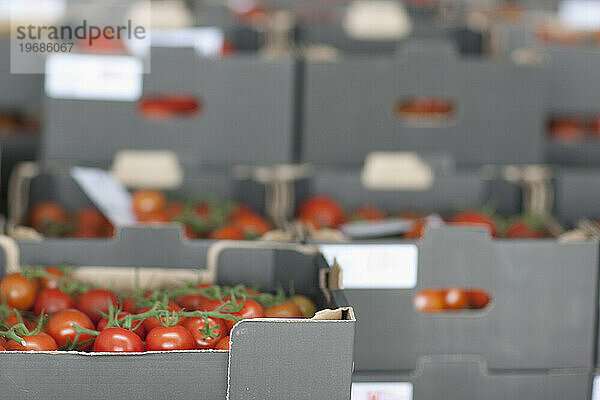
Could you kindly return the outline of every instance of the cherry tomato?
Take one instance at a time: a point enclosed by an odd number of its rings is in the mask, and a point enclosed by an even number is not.
[[[43,332],[30,336],[26,336],[22,338],[26,343],[24,346],[12,340],[8,340],[5,346],[6,350],[11,351],[54,351],[59,350],[56,341],[49,335]]]
[[[19,320],[15,312],[4,319],[4,323],[9,326],[13,326],[19,323]],[[26,327],[29,331],[34,331],[37,327],[37,321],[34,321],[30,319],[22,317],[23,322]]]
[[[35,205],[31,210],[29,216],[29,223],[32,228],[39,232],[43,232],[47,229],[48,225],[64,223],[67,219],[67,213],[61,206],[54,202],[42,202]]]
[[[261,236],[272,229],[271,225],[262,217],[252,212],[252,213],[247,212],[245,213],[239,213],[233,220],[233,225],[242,232],[243,236],[250,238],[256,238]]]
[[[316,229],[327,228],[335,228],[342,224],[345,220],[343,208],[332,198],[324,196],[314,196],[305,201],[300,207],[299,212],[299,217],[300,221]]]
[[[294,295],[290,300],[299,306],[305,318],[312,318],[315,314],[317,310],[314,302],[307,297],[302,295]]]
[[[581,123],[575,119],[569,118],[561,118],[552,120],[549,125],[550,134],[554,139],[567,142],[577,141],[582,140],[585,136],[585,128],[582,123]]]
[[[230,350],[230,336],[225,336],[216,344],[215,349],[220,350]]]
[[[517,221],[511,222],[506,231],[505,237],[510,238],[525,238],[530,239],[543,238],[547,236],[544,231],[540,229],[535,228],[526,222],[521,220]]]
[[[372,206],[364,206],[355,210],[352,214],[351,219],[361,221],[379,221],[385,219],[386,215],[382,210],[376,207]]]
[[[7,351],[5,347],[4,348],[4,344],[0,344],[0,351]]]
[[[278,305],[265,309],[264,312],[265,317],[270,318],[303,318],[303,313],[299,306],[293,302],[287,301]]]
[[[111,327],[101,331],[99,335],[95,339],[93,348],[94,352],[144,352],[144,345],[141,338],[135,333],[123,328],[115,327]]]
[[[172,221],[176,218],[182,215],[183,211],[183,207],[182,203],[178,202],[173,202],[169,203],[166,209],[166,213],[170,221]]]
[[[123,302],[122,306],[122,310],[131,314],[135,314],[137,309],[137,300],[134,298],[126,298]]]
[[[488,215],[484,213],[477,211],[465,211],[454,215],[450,220],[450,222],[457,225],[474,226],[483,226],[487,228],[492,236],[495,236],[497,231],[495,221]]]
[[[40,291],[36,298],[33,308],[33,312],[37,315],[41,314],[42,310],[46,313],[51,314],[71,308],[73,308],[73,300],[69,295],[57,289],[45,289]]]
[[[167,223],[172,222],[166,211],[162,210],[160,211],[138,215],[138,219],[137,219],[139,223],[147,224],[156,223]]]
[[[102,230],[105,223],[105,219],[102,213],[97,210],[93,208],[84,208],[77,211],[75,215],[75,219],[77,228],[77,231],[87,231],[94,232],[98,235]]]
[[[142,320],[132,322],[132,332],[136,334],[143,340],[146,335],[146,331],[143,324]],[[109,320],[103,317],[97,324],[96,329],[98,331],[103,331],[108,324]],[[121,321],[124,317],[131,314],[128,312],[120,312],[117,318],[117,321]]]
[[[426,219],[417,219],[419,220],[415,220],[412,227],[409,231],[404,234],[404,238],[409,239],[419,239],[423,238],[425,230],[427,226],[428,222]]]
[[[60,347],[66,345],[68,340],[74,341],[76,336],[76,330],[70,325],[75,325],[83,328],[92,330],[95,328],[93,323],[87,315],[80,311],[75,309],[69,309],[60,311],[52,315],[46,327],[46,332],[52,336],[58,345]],[[93,336],[86,334],[81,334],[77,343],[82,343],[91,339],[93,339]],[[87,344],[81,350],[87,350],[91,348],[91,344]]]
[[[64,273],[59,269],[55,267],[50,266],[50,267],[45,268],[45,272],[52,277],[44,277],[38,279],[39,285],[41,289],[58,289],[58,280],[51,278],[54,277],[59,278],[64,277]]]
[[[416,310],[427,313],[432,312],[438,312],[444,310],[445,306],[445,294],[443,290],[437,289],[425,289],[420,292],[414,297],[414,306]]]
[[[210,237],[211,239],[222,240],[241,240],[245,239],[244,232],[240,229],[234,226],[225,226],[215,230],[215,231],[211,232]]]
[[[454,310],[463,309],[467,308],[469,306],[469,302],[467,293],[463,290],[459,288],[447,288],[445,296],[445,308]]]
[[[132,207],[134,212],[138,217],[165,211],[166,203],[166,198],[162,192],[154,190],[137,190],[132,195]]]
[[[490,299],[489,295],[485,291],[478,289],[472,289],[467,291],[467,295],[469,304],[471,308],[476,309],[480,309],[484,308],[489,304]]]
[[[96,311],[104,312],[106,315],[109,311],[109,306],[111,302],[115,309],[119,306],[118,298],[110,291],[102,289],[93,289],[81,295],[76,304],[76,308],[88,315],[91,320],[96,324],[103,316]]]
[[[195,340],[190,331],[181,325],[176,325],[170,327],[158,326],[151,330],[146,337],[146,351],[191,350],[195,348]]]
[[[162,326],[157,317],[151,317],[153,318],[148,318],[143,321],[143,325],[146,331],[149,332],[153,329],[157,327]],[[175,303],[169,302],[169,311],[173,312],[174,310],[178,312],[182,309],[177,305]],[[142,313],[147,311],[151,308],[143,308],[137,311],[138,313]],[[180,318],[177,325],[183,324],[186,318]],[[161,320],[164,324],[166,322],[166,318],[162,317]]]
[[[209,324],[209,328],[216,328],[213,333],[214,337],[206,337],[199,331],[205,329],[206,324],[204,318],[200,317],[195,317],[191,318],[187,318],[183,325],[187,329],[189,330],[193,337],[195,342],[195,349],[212,349],[225,335],[225,330],[226,328],[223,321],[217,318],[208,317]]]
[[[246,299],[241,310],[230,314],[236,317],[242,319],[257,318],[261,318],[265,317],[265,311],[263,307],[257,302],[250,299]],[[236,323],[232,320],[224,319],[224,321],[228,329],[231,330]],[[243,299],[237,299],[237,303],[238,305],[243,303]],[[230,301],[232,299],[226,299]]]
[[[19,310],[29,310],[32,306],[35,300],[36,290],[35,284],[20,274],[8,274],[0,282],[0,299],[5,298],[7,305],[15,308]]]
[[[201,310],[206,302],[211,300],[201,294],[190,294],[188,295],[179,296],[176,300],[177,304],[178,304],[184,309],[192,311]],[[212,284],[207,283],[196,286],[196,288],[200,289],[207,288],[212,286]],[[206,311],[205,309],[201,311]]]

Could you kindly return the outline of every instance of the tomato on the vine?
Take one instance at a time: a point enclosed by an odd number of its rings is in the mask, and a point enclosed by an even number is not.
[[[146,331],[149,332],[153,329],[157,327],[161,326],[161,322],[155,317],[147,318],[143,321],[143,325]],[[168,307],[170,312],[178,312],[182,311],[180,307],[176,304],[172,302],[169,302]],[[138,310],[137,309],[137,313],[141,313],[149,311],[150,309],[149,307],[145,307]],[[182,324],[185,320],[185,318],[180,318],[177,324]],[[166,318],[161,316],[161,320],[164,324],[166,322]]]
[[[138,217],[146,215],[165,211],[166,205],[166,200],[165,196],[162,192],[155,190],[137,190],[132,195],[132,207],[134,212]]]
[[[38,279],[40,289],[58,289],[58,279],[63,278],[65,274],[61,270],[53,266],[45,267],[45,273],[51,276],[46,277],[42,277]]]
[[[139,320],[137,321],[133,321],[131,328],[132,332],[136,334],[143,340],[146,335],[146,331],[143,324],[143,321]],[[109,323],[109,319],[103,318],[97,323],[96,329],[99,331],[103,331]],[[124,317],[132,314],[128,312],[120,312],[117,317],[117,321],[121,321]]]
[[[19,321],[18,317],[16,313],[13,313],[6,317],[3,322],[7,325],[9,326],[13,326],[19,323]],[[22,317],[22,320],[24,324],[29,331],[31,331],[35,330],[38,324],[36,321],[30,320],[32,319]]]
[[[446,305],[445,294],[444,290],[438,289],[426,289],[419,292],[414,298],[414,305],[415,309],[421,312],[438,312],[444,310]]]
[[[93,348],[94,352],[144,352],[144,345],[141,338],[135,333],[123,328],[115,327],[112,327],[102,330],[95,340]]]
[[[64,224],[67,219],[67,214],[63,207],[54,202],[41,202],[33,206],[29,215],[29,223],[32,228],[39,232],[44,232],[52,225],[57,225]]]
[[[33,308],[34,314],[39,315],[44,311],[45,313],[52,314],[56,312],[71,308],[73,308],[73,300],[69,295],[57,289],[44,289],[38,293]]]
[[[489,215],[479,211],[464,211],[454,215],[450,220],[450,222],[456,225],[475,226],[482,226],[487,228],[490,232],[491,236],[495,236],[497,231],[496,224],[493,218],[489,216]]]
[[[191,318],[187,318],[183,325],[187,329],[189,330],[193,337],[195,342],[195,349],[211,349],[224,337],[226,328],[222,319],[207,317],[209,324],[209,329],[214,329],[211,337],[205,336],[200,330],[205,330],[206,324],[204,318],[200,317],[193,317]]]
[[[233,225],[242,232],[243,237],[255,238],[263,235],[267,232],[271,230],[272,228],[268,221],[259,215],[252,212],[247,212],[245,213],[238,213],[236,217],[233,218]]]
[[[338,202],[331,198],[326,196],[314,196],[303,202],[299,209],[299,218],[301,222],[316,229],[327,228],[335,228],[345,222],[344,211]]]
[[[195,340],[190,331],[181,325],[177,325],[173,326],[158,326],[147,333],[145,345],[146,344],[146,351],[158,351],[181,350],[193,350],[195,347]]]
[[[245,302],[241,299],[237,299],[237,305],[243,304],[241,311],[230,313],[235,317],[243,319],[256,318],[261,318],[265,317],[265,311],[263,307],[257,302],[251,299],[246,299]],[[228,319],[223,319],[228,329],[231,330],[236,323],[235,321]],[[232,301],[232,299],[228,298],[227,301]],[[227,312],[226,308],[223,312]]]
[[[225,336],[216,344],[215,349],[220,350],[230,350],[230,336]]]
[[[36,285],[31,281],[22,275],[20,274],[8,274],[0,282],[0,299],[6,299],[7,305],[20,310],[29,310],[32,306],[35,300],[36,290]]]
[[[291,301],[287,301],[278,305],[268,308],[264,310],[264,316],[268,318],[301,318],[304,316],[302,310],[298,305]]]
[[[5,345],[6,350],[11,351],[56,351],[58,348],[57,344],[53,337],[43,332],[41,332],[34,335],[28,336],[24,336],[21,338],[25,341],[25,345],[18,343],[13,340],[8,340]]]
[[[108,290],[100,289],[93,289],[81,295],[76,304],[76,308],[84,313],[96,324],[103,316],[97,312],[99,311],[106,314],[109,312],[109,305],[111,304],[116,308],[119,304],[117,296]]]
[[[74,309],[67,309],[56,313],[51,316],[47,326],[46,327],[46,332],[52,336],[58,345],[59,347],[67,345],[68,341],[74,342],[77,332],[72,326],[73,324],[82,328],[93,330],[95,327],[93,323],[89,317],[81,311]],[[77,343],[80,344],[94,338],[93,336],[86,334],[81,334]],[[84,350],[91,348],[91,344],[87,344],[81,349]]]
[[[235,226],[228,225],[217,229],[212,232],[209,237],[216,240],[243,240],[245,237],[243,231]]]

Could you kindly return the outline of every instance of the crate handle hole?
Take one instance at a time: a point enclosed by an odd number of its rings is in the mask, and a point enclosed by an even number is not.
[[[409,124],[426,124],[443,125],[455,117],[457,108],[455,102],[451,99],[445,97],[427,96],[410,96],[399,99],[394,106],[394,115],[403,122]]]
[[[146,96],[139,101],[139,111],[145,118],[154,119],[163,119],[186,118],[197,116],[203,112],[203,104],[201,100],[195,96],[182,94],[167,94],[165,95],[158,95]]]
[[[445,287],[447,288],[427,288],[418,292],[413,299],[414,308],[419,312],[424,313],[449,313],[481,311],[487,307],[490,303],[491,297],[487,291],[477,288]]]

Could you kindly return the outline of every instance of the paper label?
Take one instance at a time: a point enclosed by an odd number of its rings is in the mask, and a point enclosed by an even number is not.
[[[335,257],[343,271],[343,288],[348,289],[410,289],[415,287],[417,283],[418,257],[418,247],[413,244],[394,245],[382,244],[328,244],[319,246],[320,250],[331,265]]]
[[[133,225],[137,222],[132,210],[131,195],[123,185],[119,182],[107,171],[95,168],[73,167],[71,171],[71,175],[90,199],[110,221],[113,225],[118,226]]]
[[[407,382],[354,382],[352,385],[351,400],[413,400],[413,387],[411,383]]]
[[[600,1],[596,0],[567,0],[562,2],[559,8],[559,17],[561,22],[565,27],[576,30],[592,31],[596,31],[600,30]]]
[[[54,22],[59,20],[64,17],[67,7],[66,0],[0,0],[0,20],[8,20],[12,19],[13,22],[21,21],[40,22]]]
[[[48,57],[46,63],[46,70],[45,89],[48,96],[53,98],[74,99],[120,101],[135,101],[139,99],[142,93],[143,62],[135,57],[121,56],[61,54],[55,54]]]
[[[600,400],[600,376],[595,376],[593,382],[592,396],[591,399],[594,400]]]
[[[433,168],[421,159],[416,153],[408,152],[372,152],[367,155],[361,175],[361,181],[364,187],[371,190],[393,190],[422,191],[430,189],[434,182],[434,173]]]

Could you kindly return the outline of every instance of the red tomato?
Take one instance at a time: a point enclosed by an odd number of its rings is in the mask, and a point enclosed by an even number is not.
[[[133,298],[128,298],[123,301],[122,308],[122,310],[131,314],[135,314],[137,309],[136,304],[137,306],[137,300]]]
[[[162,210],[160,211],[143,214],[139,214],[137,219],[139,223],[149,224],[152,223],[167,223],[171,221],[171,220],[166,211]]]
[[[361,221],[379,221],[385,219],[386,215],[382,210],[376,207],[372,206],[364,206],[355,210],[352,215],[351,219]]]
[[[0,282],[0,299],[6,299],[6,304],[19,310],[29,310],[32,306],[35,300],[36,290],[35,284],[20,274],[8,274]]]
[[[324,196],[313,196],[307,200],[300,206],[299,213],[299,217],[300,221],[316,229],[327,228],[335,228],[342,224],[345,220],[343,208],[332,198]]]
[[[419,219],[414,221],[413,226],[409,231],[404,234],[404,238],[409,239],[419,239],[423,238],[425,230],[427,226],[428,222],[426,219]]]
[[[156,327],[149,332],[146,337],[146,351],[159,351],[182,350],[191,350],[195,348],[195,342],[194,338],[188,329],[180,325],[176,325],[171,327],[159,326]]]
[[[67,213],[61,206],[54,202],[42,202],[35,205],[31,210],[29,216],[29,223],[32,228],[39,232],[43,232],[47,229],[48,225],[55,224],[63,224],[67,219]]]
[[[34,314],[39,315],[43,311],[48,314],[52,314],[66,309],[73,308],[73,300],[69,295],[57,289],[44,289],[38,294],[33,307]]]
[[[246,299],[241,310],[230,314],[236,317],[244,319],[255,318],[261,318],[265,317],[265,311],[263,307],[257,302],[250,299]],[[232,320],[228,319],[224,319],[225,324],[230,331],[233,326],[237,323]],[[237,299],[237,305],[242,304],[243,300],[241,299]],[[232,299],[226,299],[230,301]]]
[[[149,214],[153,214],[165,211],[166,203],[166,198],[162,192],[154,190],[137,190],[132,195],[132,207],[134,212],[138,217]]]
[[[115,327],[111,327],[101,331],[99,335],[95,339],[93,348],[94,352],[144,352],[144,345],[141,338],[135,333],[123,328]]]
[[[210,239],[223,240],[241,240],[245,239],[244,232],[240,229],[234,226],[224,226],[213,231],[210,235]]]
[[[303,314],[302,311],[298,305],[290,301],[286,301],[278,305],[265,309],[264,316],[268,318],[303,318]]]
[[[85,313],[95,324],[103,317],[97,311],[107,314],[109,311],[109,306],[111,302],[115,309],[119,304],[118,298],[110,291],[102,289],[93,289],[81,295],[76,304],[76,308]]]
[[[244,215],[251,215],[255,214],[251,207],[245,204],[239,203],[237,203],[233,211],[229,214],[229,219],[233,221],[237,218],[238,218]]]
[[[439,289],[425,289],[420,292],[414,297],[414,306],[416,310],[427,313],[434,312],[439,312],[445,309],[445,294],[443,290]]]
[[[220,350],[230,350],[230,336],[225,336],[216,344],[215,349]]]
[[[472,289],[467,291],[467,295],[469,304],[471,308],[477,309],[481,309],[486,307],[489,303],[490,299],[489,295],[484,291],[479,289]]]
[[[143,321],[134,321],[132,324],[132,332],[136,334],[143,340],[146,335],[146,331],[143,324]],[[103,331],[108,324],[109,320],[103,317],[97,324],[96,329],[98,331]],[[117,321],[121,321],[124,317],[131,314],[128,312],[120,312],[118,316]]]
[[[488,228],[492,236],[495,236],[497,231],[495,221],[488,215],[482,212],[476,211],[465,211],[454,215],[450,220],[450,222],[457,225],[474,226],[483,226]]]
[[[58,281],[50,277],[43,277],[38,279],[39,284],[41,289],[58,289]],[[53,277],[60,278],[65,277],[62,271],[55,267],[50,266],[45,269],[45,272]]]
[[[550,122],[549,127],[550,133],[553,138],[557,140],[569,142],[582,140],[585,136],[585,127],[578,121],[574,119],[570,118],[563,118],[559,119],[555,119]]]
[[[92,330],[95,328],[93,323],[87,315],[80,311],[75,309],[69,309],[67,310],[59,311],[51,316],[47,326],[46,327],[46,332],[52,336],[58,345],[60,347],[66,345],[68,340],[74,341],[76,336],[76,330],[70,325],[75,325],[83,328]],[[77,343],[81,343],[93,339],[93,336],[85,334],[81,334]],[[87,350],[91,348],[91,344],[87,344],[81,350]]]
[[[22,345],[12,340],[8,340],[5,346],[6,350],[11,351],[54,351],[59,350],[56,341],[49,335],[43,332],[41,332],[35,335],[22,337],[26,344]]]
[[[263,218],[257,214],[251,213],[241,213],[236,216],[233,220],[233,225],[240,230],[242,234],[250,238],[253,238],[261,236],[272,229],[271,225]]]
[[[103,228],[105,223],[105,219],[102,213],[97,210],[93,208],[84,208],[77,211],[75,215],[75,219],[77,228],[77,231],[86,231],[95,232],[99,235]]]
[[[5,349],[4,344],[0,344],[0,351],[6,351],[6,347]]]
[[[205,329],[206,324],[204,318],[200,317],[194,317],[192,318],[187,318],[183,325],[187,329],[189,330],[193,337],[195,342],[195,349],[211,349],[224,337],[226,328],[223,321],[220,319],[208,317],[209,324],[209,328],[217,327],[213,333],[215,337],[206,337],[199,331]]]
[[[527,238],[529,239],[542,238],[546,237],[545,233],[542,230],[536,229],[526,222],[521,220],[519,220],[511,223],[507,229],[505,236],[508,238]]]
[[[447,288],[445,296],[445,308],[454,310],[463,309],[467,308],[469,306],[469,302],[467,293],[463,290],[459,288]]]
[[[18,317],[17,316],[15,312],[4,319],[4,323],[9,326],[13,326],[19,323]],[[32,331],[36,329],[38,324],[37,322],[27,318],[22,318],[24,324],[29,331]]]
[[[166,213],[167,215],[170,221],[171,221],[178,217],[182,215],[183,211],[183,207],[182,203],[178,202],[172,202],[167,206]]]
[[[148,318],[143,321],[143,325],[146,331],[149,332],[153,329],[157,327],[162,326],[157,317],[151,317],[153,318]],[[173,312],[174,311],[178,311],[176,312],[182,311],[180,307],[174,303],[170,302],[169,305],[169,311]],[[139,310],[138,309],[137,313],[142,313],[147,311],[151,308],[143,308]],[[183,324],[186,318],[180,318],[177,325]],[[160,319],[164,323],[167,321],[164,317]]]

